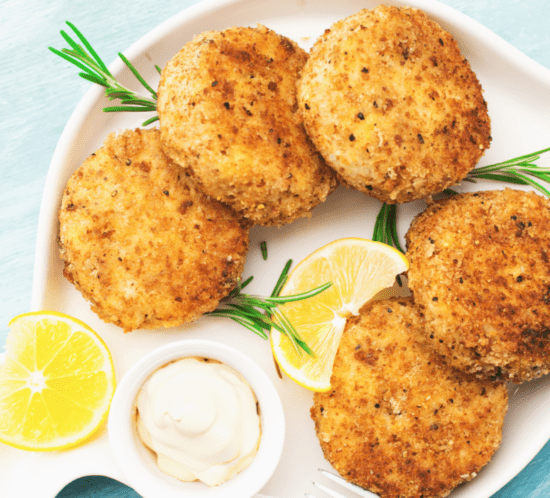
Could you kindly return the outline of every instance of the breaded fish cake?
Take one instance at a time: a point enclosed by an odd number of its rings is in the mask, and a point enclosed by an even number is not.
[[[158,110],[163,148],[175,162],[188,169],[204,193],[230,206],[240,215],[259,225],[282,225],[302,216],[307,216],[313,207],[324,200],[337,184],[336,177],[313,146],[306,134],[296,100],[296,80],[307,58],[307,53],[290,40],[262,26],[256,28],[236,27],[220,32],[205,32],[186,44],[163,70],[159,87]]]
[[[117,136],[110,134],[101,148],[89,157],[70,179],[64,192],[59,217],[60,224],[59,239],[64,276],[76,286],[102,320],[114,323],[127,331],[144,328],[168,327],[191,321],[212,310],[234,288],[243,268],[248,245],[248,228],[243,228],[232,211],[220,203],[207,198],[192,187],[180,168],[162,153],[158,130],[144,130],[126,131]]]
[[[407,256],[410,262],[409,283],[416,303],[421,307],[426,319],[426,333],[434,347],[454,366],[482,377],[498,377],[518,383],[550,373],[550,202],[535,193],[506,189],[501,191],[492,191],[458,195],[432,204],[414,220],[407,234]]]
[[[419,312],[409,297],[371,302],[347,323],[334,363],[330,392],[315,393],[311,413],[322,449],[326,458],[344,478],[385,498],[431,498],[447,496],[454,487],[473,478],[490,459],[500,444],[503,424],[508,402],[505,384],[478,380],[450,367],[424,342],[423,321]]]
[[[337,171],[349,185],[384,202],[395,204],[422,198],[441,191],[463,179],[476,164],[490,144],[490,121],[480,84],[452,36],[417,8],[380,6],[373,10],[364,10],[336,23],[317,40],[302,72],[298,90],[298,99],[308,134],[329,165]]]

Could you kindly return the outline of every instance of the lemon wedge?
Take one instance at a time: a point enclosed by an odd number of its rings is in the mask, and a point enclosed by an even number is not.
[[[382,290],[393,285],[397,275],[407,270],[409,266],[408,261],[402,253],[388,245],[366,239],[352,238],[344,238],[332,242],[317,250],[299,263],[291,273],[280,294],[282,296],[304,292],[328,282],[332,282],[332,286],[314,297],[281,305],[280,309],[293,325],[301,337],[313,351],[314,357],[302,352],[298,352],[286,335],[275,329],[271,329],[270,340],[274,357],[283,372],[294,381],[310,390],[322,392],[330,389],[330,379],[335,355],[348,317],[358,314],[361,307]]]
[[[111,400],[115,390],[115,374],[111,356],[104,342],[94,331],[81,321],[61,313],[48,311],[20,314],[10,321],[5,364],[0,369],[0,442],[19,448],[32,451],[48,451],[68,448],[86,440],[100,428],[107,416]]]

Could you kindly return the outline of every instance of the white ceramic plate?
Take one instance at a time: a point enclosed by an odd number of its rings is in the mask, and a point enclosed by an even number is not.
[[[67,125],[54,154],[46,184],[40,216],[32,302],[32,310],[49,309],[66,312],[88,323],[103,337],[113,355],[119,379],[138,360],[150,350],[165,343],[186,338],[215,340],[240,349],[260,364],[279,390],[287,420],[287,434],[281,463],[262,492],[282,498],[298,498],[308,492],[315,493],[312,480],[323,482],[316,469],[331,467],[323,458],[309,414],[313,395],[290,381],[277,379],[268,344],[247,330],[223,319],[204,318],[188,326],[153,332],[138,331],[128,334],[99,320],[79,293],[64,279],[56,245],[57,214],[63,189],[69,177],[89,154],[101,145],[108,132],[139,125],[146,118],[132,114],[105,114],[101,110],[105,103],[101,88],[93,86],[81,101]],[[550,146],[550,71],[529,59],[483,26],[450,8],[430,0],[410,0],[405,3],[422,9],[454,35],[482,84],[492,120],[492,145],[480,165],[493,163]],[[129,48],[125,53],[152,85],[156,85],[159,77],[153,64],[163,66],[193,36],[205,30],[219,30],[234,26],[263,24],[309,48],[317,37],[334,22],[366,7],[373,8],[381,2],[374,0],[347,0],[341,3],[330,0],[279,0],[275,3],[256,0],[206,0],[168,20]],[[380,203],[357,192],[340,188],[325,203],[314,210],[312,218],[299,220],[281,229],[254,227],[244,276],[255,275],[250,291],[259,294],[270,292],[286,260],[291,257],[297,262],[322,245],[341,237],[370,237]],[[501,447],[489,465],[471,482],[453,491],[452,498],[488,498],[515,476],[538,452],[550,436],[550,378],[546,377],[513,389]],[[102,474],[123,480],[110,453],[105,431],[94,441],[69,452],[32,455],[6,447],[0,447],[0,481],[7,496],[53,497],[68,482],[83,475]],[[425,207],[421,201],[399,207],[399,232],[403,237],[413,216]],[[133,88],[139,88],[120,60],[110,66],[114,74]],[[503,187],[486,182],[464,187],[470,190]],[[269,255],[267,262],[262,259],[258,243],[267,240]],[[541,164],[550,165],[543,157]],[[41,484],[33,489],[33,482]],[[402,2],[385,2],[398,5]]]

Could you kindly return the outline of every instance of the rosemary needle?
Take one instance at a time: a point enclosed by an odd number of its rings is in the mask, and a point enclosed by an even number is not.
[[[262,256],[264,260],[267,260],[267,245],[266,241],[262,241],[260,244],[261,252],[262,252]]]
[[[157,95],[153,88],[148,84],[131,63],[121,52],[117,54],[144,88],[150,93],[151,97],[147,97],[125,87],[115,78],[86,38],[73,24],[67,21],[67,25],[71,28],[81,44],[70,37],[65,31],[60,31],[61,35],[71,48],[65,48],[60,51],[52,47],[48,47],[50,51],[79,68],[82,72],[78,75],[88,81],[105,87],[105,96],[110,100],[119,99],[121,104],[103,108],[103,112],[152,112],[157,110]],[[143,122],[141,126],[145,126],[159,119],[157,115]],[[155,66],[159,72],[160,68]]]
[[[451,189],[445,189],[444,188],[443,193],[448,196],[458,195],[458,192],[455,191]]]
[[[290,268],[292,264],[292,259],[289,259],[285,265],[281,274],[277,282],[271,295],[271,297],[278,297],[284,285],[288,279],[288,275]]]

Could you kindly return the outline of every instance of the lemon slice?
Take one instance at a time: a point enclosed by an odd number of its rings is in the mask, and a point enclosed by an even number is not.
[[[357,315],[360,308],[380,291],[393,285],[397,275],[409,269],[408,262],[404,255],[388,245],[364,239],[354,238],[347,238],[334,241],[317,250],[297,265],[290,275],[281,293],[282,296],[304,292],[328,282],[332,282],[332,286],[323,292],[309,299],[283,304],[280,309],[294,326],[301,337],[314,352],[314,358],[304,352],[298,354],[288,337],[275,329],[271,329],[270,338],[273,354],[280,367],[291,379],[310,390],[322,392],[330,389],[330,380],[334,359],[347,318],[352,315]]]
[[[81,321],[58,312],[45,311],[28,313],[16,316],[9,323],[10,331],[7,338],[7,349],[6,362],[0,369],[0,441],[18,448],[33,451],[47,451],[67,448],[82,442],[99,429],[106,418],[115,387],[115,375],[111,356],[104,342],[95,332]]]

